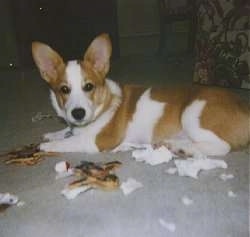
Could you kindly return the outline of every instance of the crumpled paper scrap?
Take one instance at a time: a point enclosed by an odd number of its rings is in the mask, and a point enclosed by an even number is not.
[[[3,204],[14,205],[18,203],[19,198],[16,196],[9,193],[0,193],[0,205]]]
[[[183,196],[181,200],[182,202],[185,206],[189,206],[193,204],[194,202],[192,199],[185,195],[186,196]]]
[[[188,158],[190,159],[182,160],[175,160],[174,162],[177,168],[179,177],[180,176],[188,176],[197,179],[198,177],[199,172],[202,170],[209,170],[217,168],[221,168],[225,169],[228,167],[225,161],[223,160],[212,159],[206,158],[202,159]]]
[[[132,153],[132,157],[134,157],[136,161],[142,161],[146,163],[147,164],[154,165],[152,166],[157,165],[163,163],[168,163],[173,157],[172,153],[164,146],[162,146],[156,149],[152,149],[154,148],[150,145],[148,145],[143,149],[134,150]]]
[[[63,189],[61,192],[62,196],[63,195],[69,200],[75,199],[79,194],[85,192],[90,189],[91,189],[91,186],[87,185],[84,185],[86,186],[82,186],[77,188],[72,189],[68,188]]]
[[[143,187],[142,183],[141,183],[136,180],[132,178],[128,178],[127,181],[123,182],[120,186],[120,187],[125,195],[128,195],[137,189],[141,188],[142,187]]]
[[[231,190],[229,190],[227,194],[228,194],[228,197],[232,198],[236,198],[237,196],[238,195]]]

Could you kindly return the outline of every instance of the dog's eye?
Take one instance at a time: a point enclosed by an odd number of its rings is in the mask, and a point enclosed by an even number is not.
[[[91,91],[92,89],[93,91],[94,85],[92,83],[88,83],[84,85],[83,90],[87,92]]]
[[[60,90],[63,94],[69,94],[70,92],[70,88],[69,87],[64,85],[64,86],[61,87]]]

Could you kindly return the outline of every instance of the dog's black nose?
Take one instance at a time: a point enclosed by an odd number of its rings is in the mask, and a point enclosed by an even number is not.
[[[76,108],[74,109],[73,109],[71,113],[74,119],[78,120],[82,120],[85,116],[85,110],[82,108]]]

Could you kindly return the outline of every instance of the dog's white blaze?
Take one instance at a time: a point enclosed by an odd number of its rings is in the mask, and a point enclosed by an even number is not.
[[[65,105],[66,114],[69,121],[74,123],[75,119],[73,118],[71,113],[73,109],[78,108],[82,108],[84,109],[86,113],[84,119],[87,122],[92,119],[94,111],[93,103],[87,96],[82,89],[83,83],[83,74],[81,70],[81,66],[76,62],[78,61],[69,61],[67,66],[66,69],[66,77],[69,84],[71,88],[71,92],[67,101]]]
[[[147,89],[143,94],[138,101],[136,105],[136,110],[132,118],[132,121],[129,123],[124,142],[125,143],[129,142],[130,143],[151,143],[152,139],[153,130],[160,117],[163,115],[165,104],[151,99],[150,96],[151,89]]]
[[[226,142],[217,136],[216,134],[209,130],[201,128],[200,125],[200,118],[203,109],[206,104],[206,101],[202,100],[195,100],[195,101],[191,103],[188,107],[186,107],[182,115],[181,121],[184,132],[191,138],[194,143],[194,147],[195,145],[200,151],[206,155],[223,155],[227,154],[230,150],[230,145]]]

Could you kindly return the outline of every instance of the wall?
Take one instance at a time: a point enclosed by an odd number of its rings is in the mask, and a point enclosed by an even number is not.
[[[158,0],[117,0],[118,9],[118,20],[120,40],[120,51],[122,56],[142,54],[144,55],[153,54],[157,51],[158,42],[159,34],[159,25],[158,4]]]
[[[5,69],[10,67],[14,67],[19,65],[17,54],[16,41],[13,29],[10,13],[10,9],[9,2],[11,1],[5,0],[1,0],[0,3],[0,14],[1,18],[0,25],[0,68],[4,68]]]
[[[118,21],[120,41],[120,46],[121,56],[132,55],[154,55],[157,51],[159,36],[159,23],[158,4],[158,0],[117,0]],[[0,26],[0,68],[6,68],[11,63],[18,66],[17,50],[16,46],[15,37],[13,30],[9,8],[8,4],[9,0],[0,0],[0,13],[1,17]],[[176,41],[175,39],[171,41]]]

